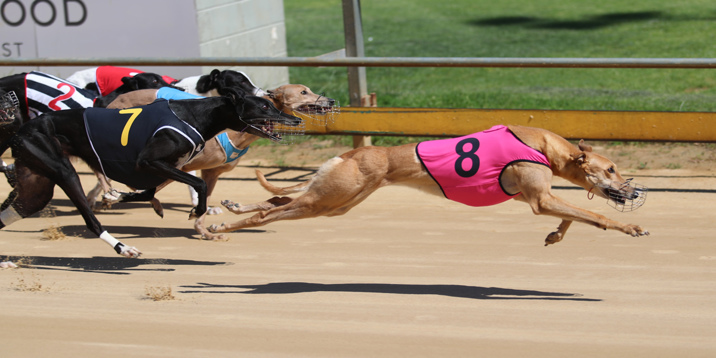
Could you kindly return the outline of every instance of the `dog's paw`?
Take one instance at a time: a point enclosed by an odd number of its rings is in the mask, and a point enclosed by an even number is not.
[[[624,232],[627,234],[633,236],[631,237],[647,236],[650,234],[647,230],[637,225],[629,224],[625,226]]]
[[[562,241],[563,237],[564,237],[563,233],[559,232],[560,231],[556,231],[551,233],[550,233],[545,240],[545,246],[556,243]]]
[[[241,207],[241,203],[236,203],[230,200],[223,200],[221,203],[226,209],[233,213],[238,214],[242,213]]]
[[[222,232],[223,228],[224,230],[225,224],[223,223],[219,225],[213,224],[207,227],[207,230],[212,233]]]
[[[119,254],[125,257],[130,258],[137,258],[141,256],[142,252],[135,247],[132,247],[123,245]]]
[[[115,189],[112,189],[106,193],[102,196],[103,200],[103,201],[111,203],[116,203],[120,201],[124,194],[124,193],[121,192]]]
[[[218,215],[223,213],[223,210],[219,207],[211,207],[207,210],[206,214],[209,215]]]
[[[6,262],[0,262],[0,269],[9,268],[17,268],[18,266],[12,262],[8,261],[4,261]]]
[[[192,219],[197,219],[204,215],[206,212],[206,208],[205,208],[202,210],[197,207],[193,207],[190,212],[189,217],[190,221]]]
[[[225,235],[221,234],[214,234],[207,232],[201,234],[201,240],[214,241],[228,241],[228,239]]]

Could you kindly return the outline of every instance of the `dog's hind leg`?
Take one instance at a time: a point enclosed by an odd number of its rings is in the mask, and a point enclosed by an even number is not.
[[[87,199],[90,207],[95,208],[96,200],[100,193],[105,194],[109,193],[111,189],[111,186],[108,179],[102,173],[94,171],[94,173],[97,178],[97,183],[94,188],[89,191],[87,195]],[[102,209],[107,209],[111,208],[112,201],[103,197],[102,204]]]
[[[275,221],[284,220],[293,220],[313,217],[318,216],[315,211],[310,206],[300,205],[293,205],[289,204],[282,206],[276,207],[270,210],[260,212],[249,218],[230,224],[224,223],[217,225],[212,225],[207,229],[213,233],[234,231],[245,228],[262,226]],[[292,203],[296,203],[295,199]]]
[[[263,211],[285,205],[291,202],[293,199],[289,197],[275,197],[264,202],[248,205],[243,205],[227,200],[222,201],[222,204],[230,211],[236,214],[239,214],[258,211]],[[212,233],[211,230],[217,227],[214,225],[210,226],[208,230],[204,225],[205,218],[207,213],[196,220],[194,226],[195,230],[200,234],[202,239],[207,240],[224,240],[226,239],[224,235],[217,235]]]
[[[252,204],[244,205],[234,202],[230,200],[224,200],[220,203],[233,213],[238,215],[240,214],[252,212],[268,210],[281,206],[289,204],[293,199],[289,197],[274,197],[266,201]]]
[[[9,194],[5,201],[4,201],[0,207],[0,211],[2,211],[8,208],[16,198],[17,196],[17,192],[16,190],[12,190]]]
[[[22,219],[30,216],[42,210],[50,201],[53,195],[54,184],[49,178],[31,173],[28,169],[18,164],[17,172],[19,180],[16,186],[4,203],[2,213],[0,213],[0,229]]]
[[[0,214],[0,230],[4,227],[29,216],[43,209],[50,201],[53,195],[54,184],[47,178],[34,175],[23,175],[23,180],[13,190],[3,204]],[[9,261],[0,262],[0,268],[15,268],[18,266]],[[23,168],[22,172],[30,173]],[[32,190],[27,189],[28,185]]]
[[[119,198],[119,202],[128,202],[147,201],[151,201],[154,197],[156,191],[156,187],[151,189],[143,190],[127,193],[121,193],[121,196]]]
[[[0,212],[0,229],[35,213],[39,211],[47,205],[52,198],[53,192],[54,184],[46,178],[36,177],[32,182],[33,191],[28,191],[21,185],[16,186],[2,205],[2,212]],[[18,266],[10,261],[0,262],[0,268],[15,268]]]
[[[369,188],[357,186],[350,190],[339,190],[323,196],[319,196],[311,192],[294,199],[287,197],[275,197],[265,202],[246,206],[247,209],[255,209],[262,206],[271,206],[270,210],[263,210],[251,217],[232,224],[210,225],[209,232],[228,232],[250,227],[262,226],[275,221],[286,220],[293,220],[323,216],[335,216],[344,214],[364,200],[378,188]]]

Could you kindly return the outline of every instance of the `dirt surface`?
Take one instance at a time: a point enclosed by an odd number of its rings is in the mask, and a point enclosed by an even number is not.
[[[145,204],[121,204],[97,217],[116,238],[145,252],[141,259],[124,259],[86,230],[81,217],[58,188],[51,206],[38,216],[17,222],[0,231],[0,258],[13,258],[22,268],[0,270],[0,290],[2,294],[0,355],[10,357],[437,357],[519,356],[540,357],[716,357],[716,242],[714,238],[716,175],[713,170],[714,147],[674,145],[669,153],[641,152],[645,145],[620,147],[599,144],[594,147],[610,154],[628,176],[651,189],[645,206],[632,213],[620,213],[562,181],[555,181],[556,193],[572,203],[621,221],[641,224],[652,233],[640,239],[575,223],[563,242],[544,248],[543,239],[559,224],[559,219],[534,216],[526,205],[513,201],[489,208],[472,208],[405,188],[383,188],[345,216],[278,222],[265,227],[231,233],[227,242],[200,241],[187,218],[190,207],[186,186],[173,184],[158,194],[166,209],[162,220]],[[252,148],[243,164],[220,181],[212,203],[224,198],[247,203],[269,198],[252,177],[256,164],[276,182],[285,186],[311,175],[319,162],[346,149],[311,143],[291,148]],[[227,213],[208,218],[209,224],[236,220],[240,217]],[[85,167],[78,165],[86,191],[95,181]],[[275,162],[307,165],[302,169],[276,168]],[[0,194],[5,198],[10,187],[2,180]]]

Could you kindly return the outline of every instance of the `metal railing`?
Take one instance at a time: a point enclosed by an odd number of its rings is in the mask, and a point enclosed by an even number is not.
[[[0,66],[91,66],[112,65],[135,66],[245,66],[338,67],[504,67],[527,68],[671,68],[694,69],[716,69],[716,58],[488,58],[434,57],[359,57],[337,58],[305,57],[227,57],[177,58],[144,58],[130,57],[128,58],[66,58],[8,59],[0,59]]]
[[[334,124],[324,128],[317,128],[311,131],[316,133],[346,135],[414,135],[447,136],[469,133],[487,128],[497,122],[538,126],[552,130],[568,138],[662,141],[693,141],[716,142],[716,113],[712,112],[566,111],[542,110],[488,110],[466,109],[461,110],[421,108],[406,109],[392,108],[368,109],[363,110],[349,107]],[[98,66],[105,65],[130,66],[235,66],[352,67],[491,67],[540,68],[600,68],[705,69],[716,69],[716,59],[711,58],[490,58],[396,57],[392,58],[374,57],[327,58],[315,57],[295,57],[273,58],[264,57],[182,58],[107,58],[0,59],[0,66]],[[415,122],[426,117],[441,118],[439,128],[416,127]]]

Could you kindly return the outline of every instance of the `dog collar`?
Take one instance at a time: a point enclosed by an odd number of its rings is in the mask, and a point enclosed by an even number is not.
[[[227,133],[225,132],[216,136],[217,140],[221,146],[225,154],[225,163],[229,163],[236,160],[247,153],[250,147],[247,147],[243,149],[236,148],[229,138]]]

